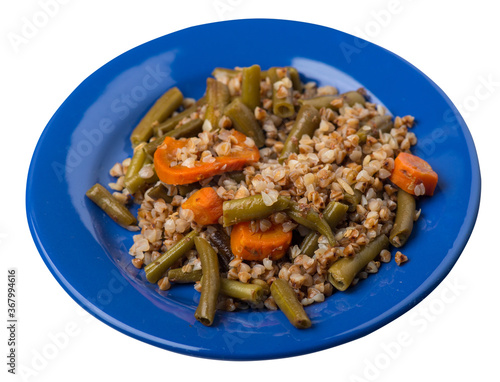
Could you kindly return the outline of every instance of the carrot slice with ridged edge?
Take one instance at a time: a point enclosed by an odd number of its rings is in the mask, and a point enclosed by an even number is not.
[[[419,157],[409,153],[401,152],[396,158],[394,162],[394,169],[389,179],[396,185],[405,191],[416,196],[415,187],[422,185],[425,187],[425,195],[432,196],[436,187],[438,180],[438,175],[427,162]]]
[[[154,162],[155,170],[160,180],[166,184],[177,185],[181,185],[193,183],[213,176],[222,174],[226,172],[242,170],[246,165],[256,162],[260,159],[259,149],[254,145],[248,145],[247,136],[235,130],[231,130],[231,134],[236,142],[231,145],[238,147],[238,151],[232,151],[229,155],[215,157],[215,161],[211,163],[196,161],[193,167],[188,167],[177,164],[171,167],[170,164],[176,160],[177,150],[184,148],[188,143],[188,139],[184,138],[180,139],[175,139],[171,137],[166,137],[164,141],[156,150],[154,156]]]
[[[193,220],[197,223],[201,225],[217,224],[219,219],[223,213],[223,199],[219,197],[216,191],[211,187],[204,187],[191,195],[186,202],[182,203],[182,208],[191,210],[193,212],[194,216]]]
[[[284,232],[282,224],[276,224],[264,232],[261,231],[253,232],[251,228],[251,222],[242,222],[233,226],[231,234],[231,250],[235,256],[250,261],[260,261],[268,257],[272,260],[278,260],[285,254],[289,247],[292,239],[292,231]]]

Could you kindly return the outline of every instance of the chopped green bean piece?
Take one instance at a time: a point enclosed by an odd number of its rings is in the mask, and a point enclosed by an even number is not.
[[[202,271],[200,270],[195,270],[188,272],[184,272],[182,268],[177,268],[173,269],[168,270],[168,280],[177,283],[193,283],[197,281],[200,281],[202,277]]]
[[[224,227],[230,226],[243,221],[262,219],[269,217],[272,213],[285,210],[288,206],[290,202],[290,197],[279,196],[276,202],[269,206],[265,204],[261,194],[257,194],[248,197],[224,201],[223,206],[223,223]]]
[[[234,128],[238,131],[253,139],[257,147],[262,147],[265,143],[265,136],[262,128],[256,119],[253,112],[239,99],[237,98],[230,103],[224,110],[224,114],[231,119]]]
[[[200,98],[196,103],[183,111],[174,116],[169,118],[160,124],[156,125],[154,128],[154,130],[156,137],[160,137],[165,136],[166,133],[172,130],[185,118],[189,117],[201,107],[206,104],[206,96]]]
[[[344,219],[347,213],[349,207],[345,204],[335,201],[331,201],[327,206],[323,212],[323,216],[324,218],[332,229],[335,229],[338,224]]]
[[[399,188],[397,198],[397,208],[395,221],[389,237],[391,244],[398,248],[404,245],[411,234],[413,227],[416,208],[416,202],[414,196]]]
[[[311,105],[303,105],[300,109],[294,124],[285,142],[279,158],[279,162],[282,163],[286,160],[291,153],[299,153],[299,142],[303,135],[308,134],[311,138],[315,131],[319,126],[321,119],[319,112]]]
[[[196,183],[192,183],[183,185],[178,185],[177,188],[179,195],[183,196],[184,197],[188,195],[191,192],[195,190],[200,187],[198,182],[194,182]]]
[[[131,194],[132,193],[136,192],[129,189],[129,185],[134,177],[136,177],[141,169],[144,165],[147,159],[147,155],[143,147],[137,147],[135,150],[129,165],[125,174],[124,182],[125,186]]]
[[[314,231],[311,231],[302,241],[300,249],[301,253],[311,257],[315,254],[314,253],[318,248],[318,241],[320,236],[321,236],[318,232]]]
[[[157,149],[164,141],[166,134],[162,136],[157,138],[151,141],[145,145],[143,149],[150,158],[154,158],[154,154]]]
[[[374,136],[378,138],[382,134],[390,132],[394,125],[391,116],[387,115],[381,116],[380,115],[374,117],[371,119],[357,131],[356,135],[357,134],[360,138],[359,142],[362,144],[366,142],[367,136],[370,135]]]
[[[207,88],[206,92],[207,106],[205,114],[205,120],[209,121],[211,125],[213,131],[219,130],[219,121],[223,115],[224,109],[230,102],[230,94],[227,86],[223,83],[211,78],[207,78]]]
[[[213,77],[217,78],[226,76],[232,78],[236,76],[242,72],[239,70],[232,69],[219,67],[216,67],[211,73]]]
[[[163,254],[156,260],[147,265],[144,269],[145,271],[147,280],[151,283],[156,283],[167,270],[178,260],[184,256],[187,252],[193,248],[194,244],[194,238],[198,236],[196,231],[191,231],[172,247],[168,251]]]
[[[293,89],[298,91],[301,92],[302,92],[302,84],[299,73],[296,68],[292,67],[287,67],[290,79],[291,79],[293,85]]]
[[[132,194],[136,193],[138,190],[142,189],[145,185],[150,184],[154,184],[159,180],[154,169],[153,161],[148,157],[145,161],[141,169],[147,166],[151,166],[152,174],[149,178],[143,178],[140,174],[140,172],[135,173],[129,179],[125,181],[126,189]]]
[[[238,76],[243,71],[240,69],[231,69],[227,68],[217,67],[212,72],[212,76],[216,78],[223,77],[227,77],[232,78]],[[267,70],[261,70],[260,75],[261,80],[265,80],[267,76]]]
[[[260,302],[265,294],[264,289],[260,285],[242,282],[225,278],[221,278],[220,289],[220,293],[233,298],[254,303]]]
[[[97,183],[86,192],[86,196],[97,205],[118,224],[126,228],[137,224],[137,220],[127,208],[111,195],[112,194],[100,184]]]
[[[295,109],[293,103],[293,86],[286,88],[286,95],[282,96],[279,92],[279,87],[274,85],[278,82],[282,80],[278,74],[278,70],[282,69],[286,70],[285,76],[291,81],[288,71],[284,68],[279,68],[273,67],[268,70],[267,73],[273,87],[272,93],[273,107],[273,113],[279,117],[284,118],[288,118],[292,117],[295,113]]]
[[[296,296],[294,291],[287,281],[278,278],[273,281],[270,288],[272,296],[280,309],[294,326],[299,329],[305,329],[311,327],[311,321],[307,315],[302,305]]]
[[[239,183],[246,180],[246,178],[245,174],[241,171],[235,171],[233,172],[227,173],[227,176],[236,182]]]
[[[165,135],[176,139],[183,138],[187,138],[191,137],[196,136],[202,131],[203,121],[202,119],[193,119],[178,127],[166,133]]]
[[[386,115],[382,116],[378,116],[373,118],[371,122],[373,124],[374,128],[378,130],[378,137],[382,134],[388,133],[393,129],[394,125],[392,118],[390,115]]]
[[[241,101],[249,108],[252,113],[256,107],[260,105],[260,90],[261,74],[261,70],[259,65],[254,65],[250,67],[243,68],[242,73],[241,96]]]
[[[319,96],[307,99],[303,99],[299,100],[299,104],[302,105],[310,105],[314,107],[318,110],[322,108],[328,108],[333,109],[333,106],[331,104],[332,101],[339,98],[339,96],[337,95],[322,95],[324,96]]]
[[[173,196],[169,196],[168,193],[167,189],[165,187],[161,182],[148,190],[147,193],[148,196],[155,200],[162,199],[167,203],[169,203],[173,200]]]
[[[356,275],[371,261],[375,259],[383,249],[387,248],[389,244],[389,240],[386,235],[382,234],[369,243],[358,253],[352,257],[343,257],[332,264],[328,271],[329,272],[328,279],[336,289],[343,291],[347,289],[351,284]]]
[[[339,95],[343,99],[343,103],[346,104],[351,107],[357,104],[364,106],[366,102],[365,97],[360,93],[356,91],[350,91]]]
[[[323,212],[323,217],[328,224],[332,230],[344,219],[348,209],[347,205],[335,201],[331,201],[327,206]],[[317,231],[312,231],[303,240],[300,248],[302,253],[308,255],[306,256],[312,257],[314,253],[318,248],[318,242],[320,235]]]
[[[286,212],[288,216],[296,222],[314,231],[316,231],[325,236],[331,246],[335,246],[336,242],[331,228],[328,224],[325,219],[320,216],[317,212],[306,206],[303,206],[295,202],[291,202]]]
[[[252,279],[251,282],[252,284],[259,285],[263,290],[265,297],[270,295],[270,288],[269,284],[265,281],[261,279]]]
[[[339,111],[339,106],[332,105],[332,101],[340,99],[344,100],[343,101],[343,105],[347,105],[351,107],[357,103],[363,106],[365,105],[366,101],[363,95],[356,91],[352,91],[337,95],[329,95],[319,96],[308,99],[303,100],[299,100],[299,104],[304,105],[309,105],[313,106],[317,109],[325,108],[329,108],[335,111]]]
[[[202,131],[203,120],[199,119],[194,119],[187,122],[182,125],[167,132],[163,135],[148,143],[144,146],[144,150],[149,157],[153,158],[154,154],[157,149],[164,141],[165,137],[169,136],[176,139],[186,137],[186,138],[195,136]]]
[[[215,251],[206,240],[198,236],[194,238],[195,245],[199,255],[202,267],[201,294],[198,306],[195,313],[195,318],[206,326],[212,325],[215,315],[218,296],[221,286],[218,261],[217,255]]]
[[[158,99],[141,120],[132,133],[130,139],[134,147],[143,142],[147,142],[154,132],[154,125],[164,121],[177,109],[181,106],[183,99],[183,95],[177,87],[175,87],[170,89]]]
[[[354,189],[354,195],[345,192],[343,196],[343,200],[347,203],[348,207],[348,211],[351,212],[355,211],[357,206],[361,201],[363,194],[362,192],[357,189]]]

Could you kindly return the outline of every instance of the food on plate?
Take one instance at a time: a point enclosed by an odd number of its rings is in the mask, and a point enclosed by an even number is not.
[[[402,152],[396,157],[394,164],[394,169],[391,175],[390,180],[396,185],[408,193],[418,196],[423,195],[428,195],[432,196],[438,181],[438,175],[434,172],[429,164],[424,160],[410,153]]]
[[[428,163],[410,152],[417,140],[413,131],[414,117],[392,117],[383,106],[372,103],[364,88],[340,93],[331,85],[319,87],[315,82],[303,81],[294,67],[274,67],[264,70],[254,65],[246,68],[216,68],[206,82],[205,96],[196,101],[183,95],[179,88],[168,89],[144,116],[131,135],[134,155],[115,164],[109,173],[117,180],[108,184],[114,195],[97,183],[86,195],[122,226],[139,231],[129,251],[136,267],[144,269],[148,281],[163,291],[180,284],[191,283],[201,293],[195,318],[208,327],[217,320],[217,310],[265,309],[282,311],[295,327],[303,329],[313,325],[304,307],[324,300],[336,291],[344,291],[378,270],[382,263],[391,261],[390,245],[399,249],[406,243],[420,214],[416,204],[417,198],[435,193],[438,177]],[[140,205],[136,219],[125,206],[133,202]],[[398,265],[409,259],[399,250],[395,259]]]
[[[97,183],[86,192],[86,196],[96,204],[114,220],[118,224],[126,228],[132,227],[137,224],[137,220],[127,208],[115,198],[113,196],[108,190],[101,185]]]

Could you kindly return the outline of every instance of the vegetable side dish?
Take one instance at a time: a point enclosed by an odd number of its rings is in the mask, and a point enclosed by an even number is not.
[[[117,180],[109,185],[113,192],[96,183],[86,195],[124,228],[139,231],[130,250],[134,266],[144,269],[148,281],[165,291],[177,283],[192,283],[201,294],[195,318],[205,325],[212,325],[218,309],[231,311],[252,308],[280,309],[296,328],[308,328],[312,324],[303,307],[322,302],[336,290],[344,291],[378,270],[382,263],[393,261],[389,246],[400,248],[405,244],[420,213],[416,208],[416,198],[434,193],[438,177],[427,162],[411,154],[410,149],[418,141],[412,131],[414,117],[390,117],[383,106],[370,103],[363,88],[341,94],[332,86],[319,87],[313,82],[303,83],[296,69],[291,67],[274,67],[264,71],[257,65],[232,69],[216,68],[207,82],[205,96],[197,101],[184,97],[179,88],[172,88],[160,97],[131,133],[134,156],[117,163],[109,173]],[[125,207],[132,202],[140,204],[137,218]],[[398,250],[393,257],[399,265],[408,259]]]

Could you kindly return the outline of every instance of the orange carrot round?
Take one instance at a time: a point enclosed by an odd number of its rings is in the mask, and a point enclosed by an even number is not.
[[[182,204],[182,208],[191,210],[194,214],[193,220],[200,225],[216,224],[223,213],[223,199],[219,197],[215,190],[210,187],[205,187],[195,192]]]
[[[412,154],[401,152],[396,158],[394,162],[394,169],[389,179],[396,185],[405,191],[413,195],[416,195],[415,188],[421,184],[426,188],[424,194],[432,196],[438,181],[438,177],[437,173],[433,171],[430,165],[424,160]],[[422,195],[421,191],[418,195]]]
[[[257,162],[260,158],[259,150],[255,145],[249,146],[246,142],[247,137],[243,134],[233,129],[231,133],[234,139],[233,147],[238,147],[238,150],[232,151],[229,155],[215,157],[213,162],[209,163],[196,161],[192,167],[188,167],[178,164],[171,166],[171,162],[175,161],[177,150],[185,147],[188,143],[188,139],[184,138],[180,139],[175,139],[171,137],[166,137],[164,141],[156,150],[154,156],[154,164],[155,170],[160,180],[166,184],[179,185],[189,184],[195,182],[217,175],[227,172],[240,170],[250,163]]]
[[[251,226],[251,222],[242,222],[233,226],[231,234],[231,249],[234,255],[239,258],[250,261],[260,261],[268,257],[272,260],[278,260],[285,254],[290,245],[292,238],[292,231],[284,232],[282,224],[276,224],[264,232],[260,231],[256,232],[252,232]]]

